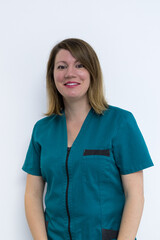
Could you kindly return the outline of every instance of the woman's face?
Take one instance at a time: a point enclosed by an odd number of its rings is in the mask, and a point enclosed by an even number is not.
[[[65,99],[70,101],[71,100],[84,100],[88,101],[87,93],[90,83],[90,75],[87,69],[78,61],[71,54],[68,50],[62,49],[57,53],[55,60],[54,71],[54,73],[53,71],[55,84],[57,89],[63,97],[65,101]]]

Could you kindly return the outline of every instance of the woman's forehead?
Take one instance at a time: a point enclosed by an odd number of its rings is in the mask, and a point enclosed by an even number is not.
[[[74,57],[72,57],[74,56],[70,53],[71,52],[65,49],[61,49],[57,54],[55,59],[55,63],[62,62],[69,62],[67,61],[71,62],[69,61],[74,62],[72,61],[76,62],[78,60]]]

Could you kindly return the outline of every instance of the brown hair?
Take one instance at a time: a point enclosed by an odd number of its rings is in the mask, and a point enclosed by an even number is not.
[[[61,111],[64,107],[63,98],[61,94],[58,91],[55,85],[53,73],[54,69],[55,59],[58,52],[62,49],[68,50],[72,55],[73,57],[83,64],[90,74],[90,85],[88,91],[88,96],[89,102],[91,106],[97,114],[102,114],[104,110],[109,107],[105,99],[103,91],[103,86],[102,73],[99,61],[97,56],[95,52],[91,46],[86,42],[80,39],[73,38],[69,38],[62,41],[55,46],[51,51],[47,66],[46,84],[48,97],[48,112],[44,115],[49,116],[55,114],[61,115]]]

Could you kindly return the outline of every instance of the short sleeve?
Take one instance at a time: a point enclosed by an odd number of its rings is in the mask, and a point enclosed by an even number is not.
[[[117,132],[113,140],[113,150],[116,163],[119,169],[121,174],[127,174],[139,171],[149,167],[154,166],[144,139],[135,119],[132,113],[127,111],[126,112],[124,117],[123,115],[123,119],[120,124]]]
[[[36,124],[35,124],[33,129],[31,138],[30,142],[26,156],[22,169],[23,170],[28,173],[32,175],[41,176],[42,176],[40,166],[40,153],[41,149],[40,145],[36,141]]]

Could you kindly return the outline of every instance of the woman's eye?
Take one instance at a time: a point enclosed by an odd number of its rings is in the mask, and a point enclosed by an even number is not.
[[[84,68],[84,65],[80,63],[76,65],[76,68]]]
[[[62,69],[61,70],[66,68],[66,66],[64,65],[60,65],[56,68],[58,69]]]

